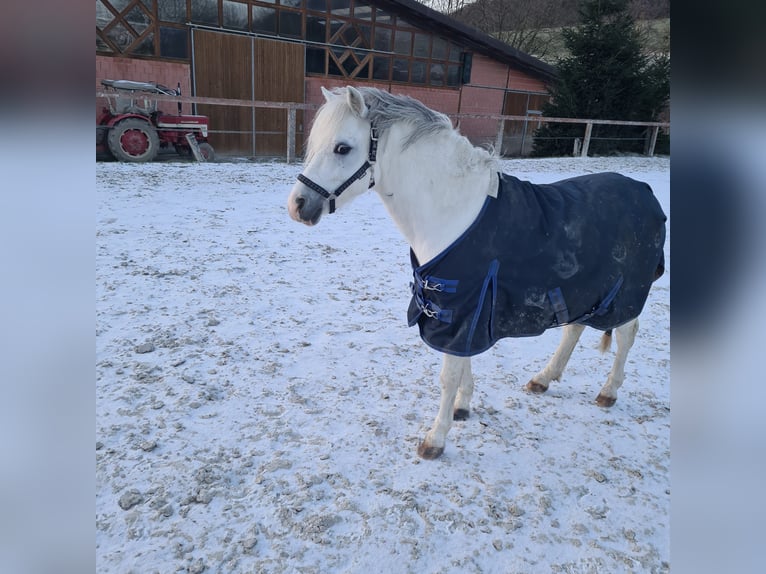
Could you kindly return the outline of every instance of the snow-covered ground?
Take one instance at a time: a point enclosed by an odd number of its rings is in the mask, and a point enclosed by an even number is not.
[[[443,457],[435,461],[421,461],[414,452],[438,411],[440,358],[405,324],[411,275],[407,246],[372,192],[310,229],[287,218],[286,197],[301,166],[278,163],[162,163],[144,165],[97,163],[97,437],[96,549],[98,573],[208,572],[425,573],[668,572],[669,566],[670,455],[669,242],[665,245],[668,270],[651,291],[616,406],[606,411],[593,402],[611,367],[612,354],[602,355],[595,349],[600,333],[587,329],[561,381],[541,396],[527,394],[522,387],[554,351],[560,332],[548,331],[541,338],[505,340],[472,361],[476,387],[470,419],[453,424]],[[668,158],[621,158],[503,160],[504,171],[539,183],[589,172],[616,171],[650,183],[668,214],[670,169]]]

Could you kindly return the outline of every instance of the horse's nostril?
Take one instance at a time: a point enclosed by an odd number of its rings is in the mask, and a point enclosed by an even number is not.
[[[299,211],[303,206],[305,202],[305,198],[301,197],[297,197],[295,200],[295,203]]]

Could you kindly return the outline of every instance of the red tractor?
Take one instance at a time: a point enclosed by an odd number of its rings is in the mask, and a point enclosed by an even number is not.
[[[97,156],[110,155],[120,161],[131,162],[148,162],[154,160],[160,150],[172,146],[180,155],[189,156],[193,154],[196,158],[211,162],[215,156],[214,149],[208,142],[208,120],[206,116],[181,114],[181,103],[178,102],[178,115],[167,114],[157,109],[157,100],[152,98],[152,94],[180,95],[180,83],[177,91],[152,82],[139,82],[127,80],[101,80],[106,92],[113,92],[108,98],[109,106],[103,108],[97,119]]]

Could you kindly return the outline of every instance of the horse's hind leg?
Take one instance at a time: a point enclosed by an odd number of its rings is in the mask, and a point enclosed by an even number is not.
[[[439,411],[431,429],[424,440],[419,446],[417,452],[423,459],[436,459],[443,453],[447,435],[452,423],[456,397],[458,393],[458,389],[466,374],[470,377],[470,358],[462,358],[444,354],[443,365],[440,376],[441,388],[441,397]]]
[[[638,327],[638,319],[634,319],[614,329],[614,333],[617,345],[617,349],[614,363],[606,383],[600,391],[596,399],[598,405],[604,407],[611,407],[617,401],[617,391],[621,386],[624,380],[624,369],[628,353],[634,343]]]
[[[454,405],[453,416],[453,420],[465,420],[469,417],[470,409],[470,404],[474,388],[474,383],[471,368],[470,360],[468,360],[466,368],[462,372],[458,390]]]
[[[526,386],[526,390],[536,393],[544,393],[552,380],[559,380],[585,327],[579,324],[569,324],[562,328],[563,331],[562,338],[558,347],[546,366],[529,381]]]

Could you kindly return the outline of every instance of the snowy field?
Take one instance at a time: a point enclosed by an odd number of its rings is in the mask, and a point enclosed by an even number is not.
[[[541,396],[527,394],[523,387],[555,349],[560,333],[554,329],[535,339],[505,340],[472,361],[476,385],[470,419],[453,424],[442,459],[423,462],[414,452],[438,410],[440,355],[427,347],[406,323],[410,275],[408,248],[372,191],[311,229],[288,219],[285,199],[301,166],[278,163],[162,163],[147,165],[100,163],[96,166],[97,213],[96,450],[96,544],[98,573],[452,573],[649,573],[669,571],[670,450],[669,239],[665,251],[668,270],[651,291],[616,406],[606,411],[593,402],[609,371],[613,355],[597,352],[598,332],[586,330],[561,381]],[[670,170],[668,158],[624,158],[503,160],[503,171],[541,183],[590,172],[616,171],[650,183],[669,214]]]

